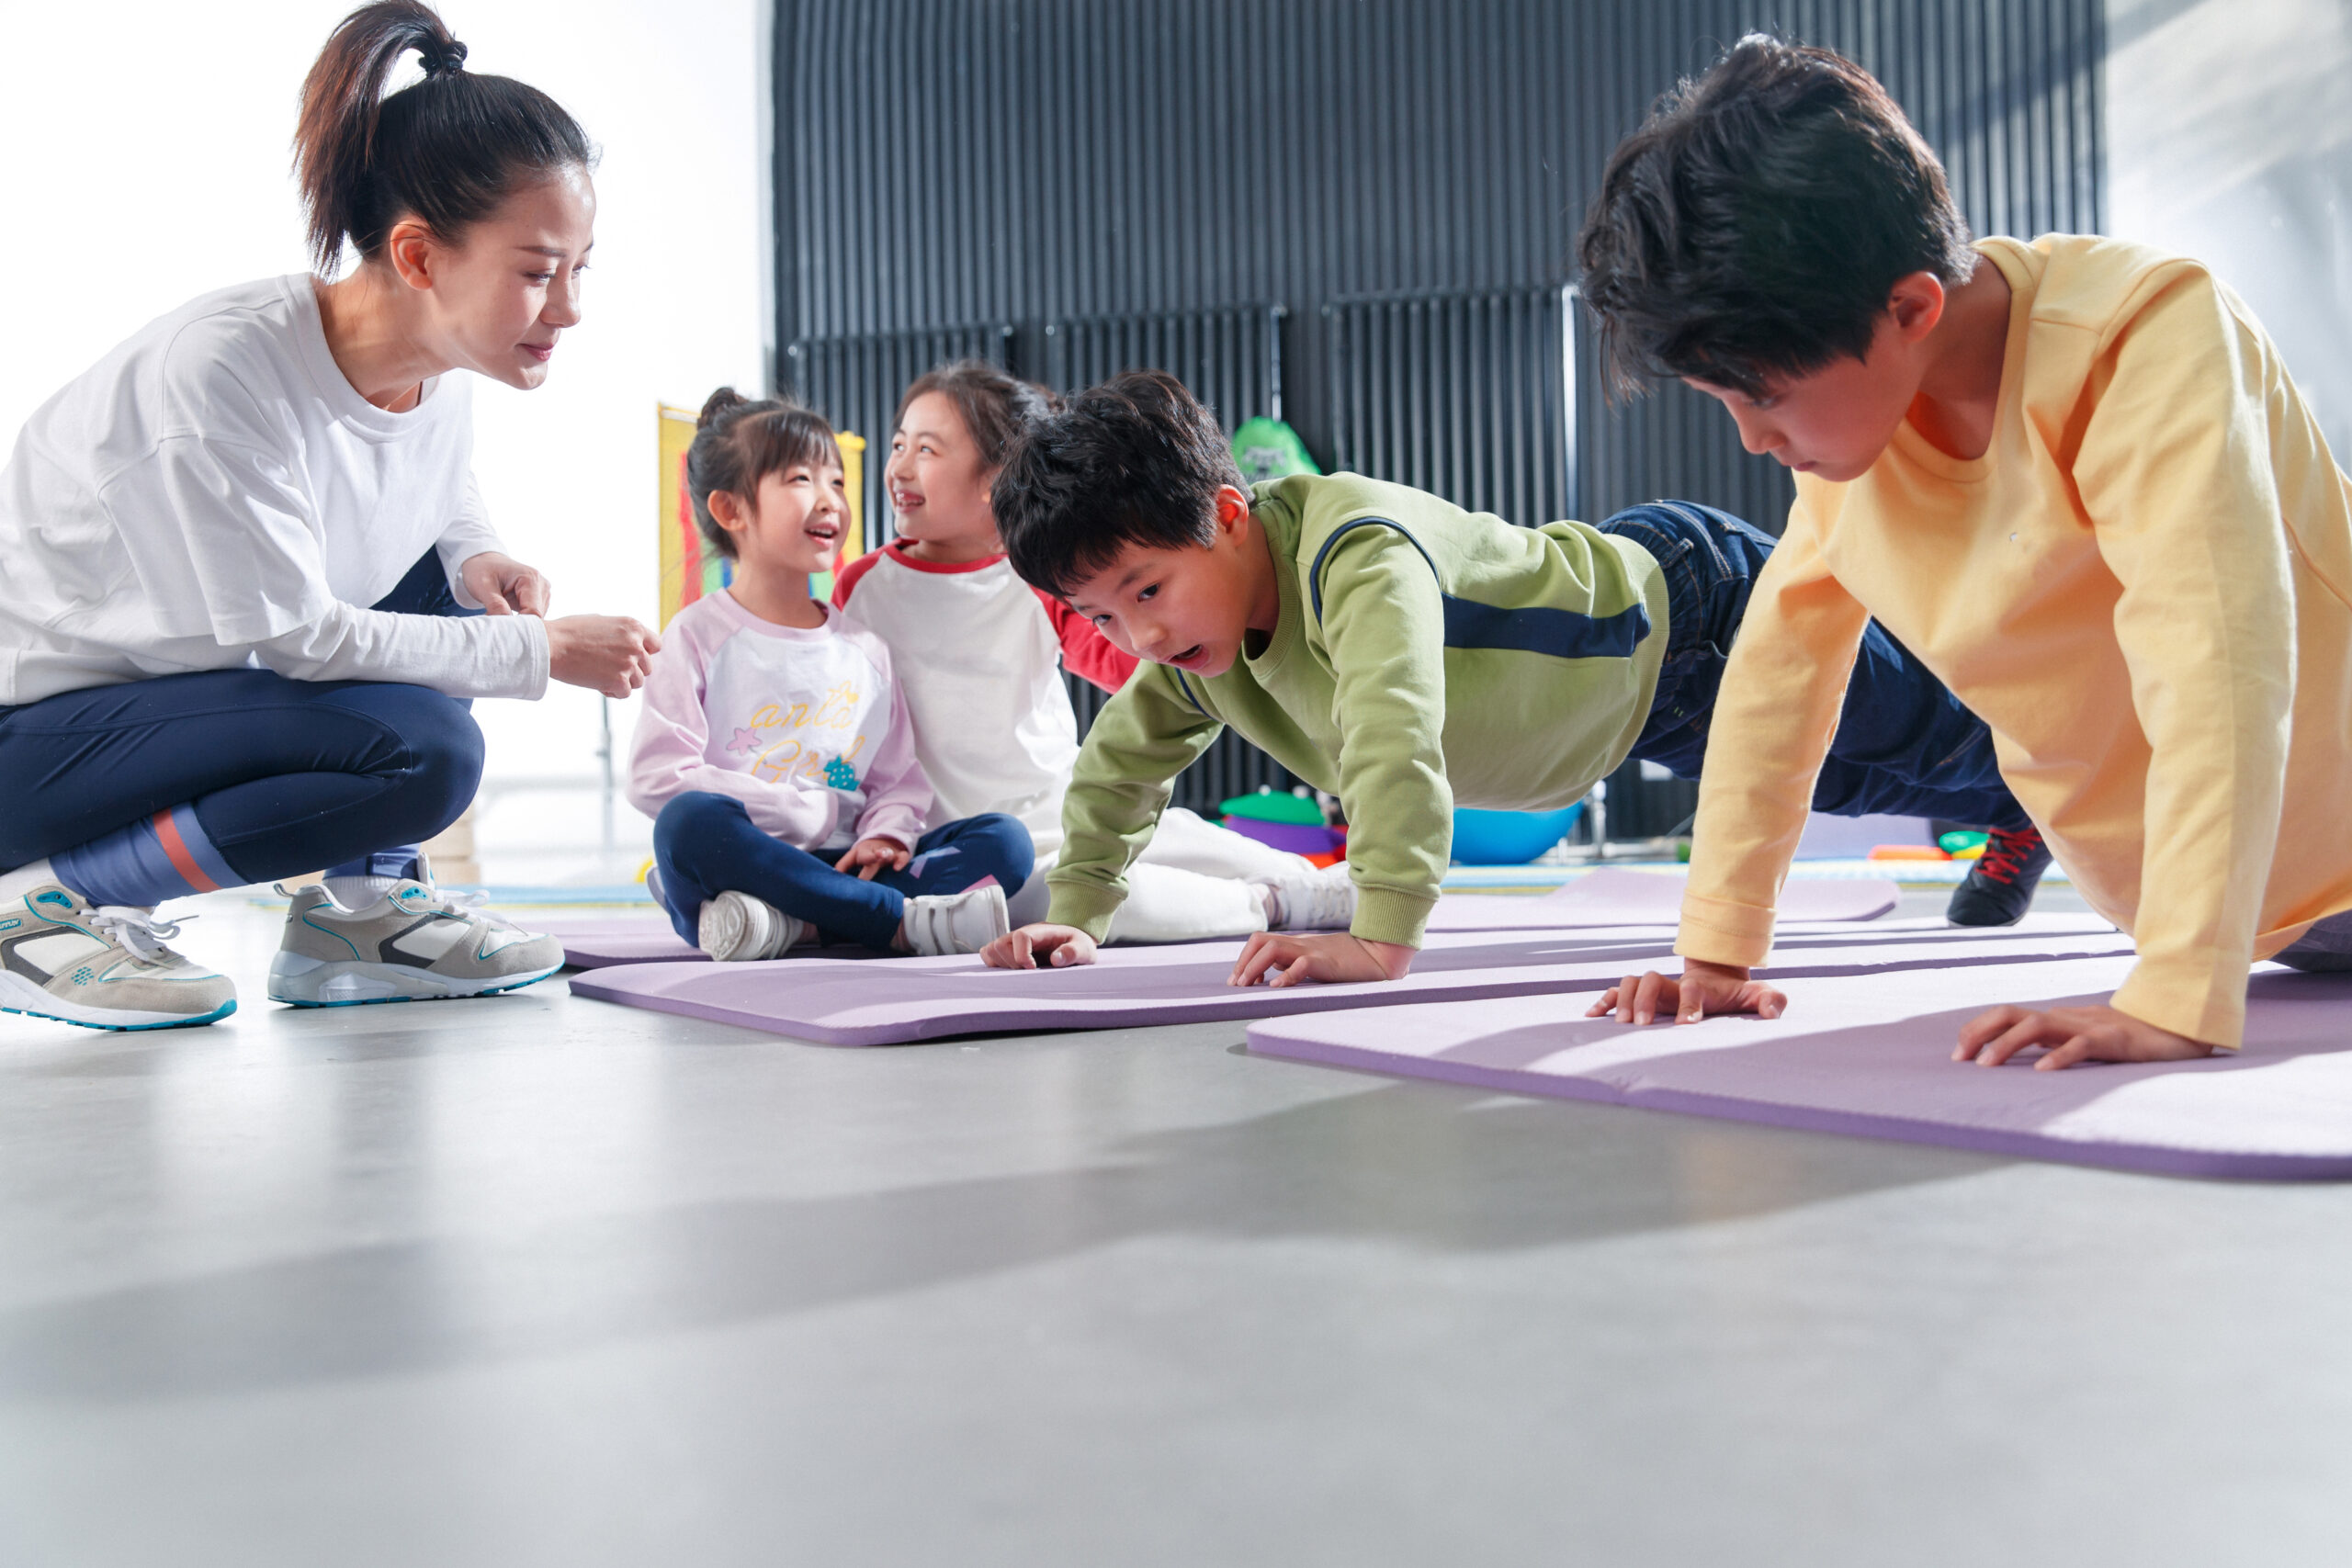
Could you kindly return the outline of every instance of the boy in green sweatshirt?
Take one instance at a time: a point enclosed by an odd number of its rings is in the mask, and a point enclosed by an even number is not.
[[[1030,583],[1064,598],[1144,663],[1095,719],[1073,773],[1048,919],[992,942],[982,956],[996,967],[1087,963],[1125,895],[1124,871],[1148,840],[1176,777],[1228,724],[1305,781],[1338,795],[1351,825],[1349,862],[1358,906],[1347,933],[1259,932],[1236,963],[1234,984],[1396,979],[1408,971],[1449,863],[1453,807],[1545,810],[1569,806],[1631,755],[1695,777],[1721,666],[1771,539],[1735,518],[1687,502],[1660,502],[1619,513],[1599,527],[1571,521],[1521,527],[1408,488],[1346,474],[1293,477],[1246,490],[1216,421],[1177,381],[1159,372],[1130,372],[1078,396],[1023,440],[996,479],[991,502],[1013,567]],[[1814,797],[1816,808],[1853,815],[1888,811],[1983,824],[2016,840],[2007,876],[1963,886],[1951,914],[1964,923],[2006,924],[2021,916],[2046,854],[2000,779],[1984,727],[1896,645],[1872,629]]]

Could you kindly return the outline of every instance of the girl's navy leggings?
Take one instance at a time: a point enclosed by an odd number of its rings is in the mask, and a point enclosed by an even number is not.
[[[1009,815],[990,813],[949,822],[922,835],[904,870],[879,872],[871,880],[836,871],[831,861],[781,841],[753,825],[741,801],[714,792],[688,791],[671,799],[657,818],[654,835],[661,898],[680,938],[694,944],[702,906],[723,890],[745,893],[815,927],[825,938],[854,942],[888,953],[908,897],[959,893],[992,876],[1009,898],[1025,884],[1034,867],[1034,847],[1025,826]]]

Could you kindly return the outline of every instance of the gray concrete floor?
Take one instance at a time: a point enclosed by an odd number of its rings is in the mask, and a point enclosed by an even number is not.
[[[2335,1564],[2352,1561],[2352,1188],[2241,1186],[2147,1178],[1376,1079],[1246,1056],[1230,1024],[843,1052],[568,998],[558,982],[504,998],[295,1014],[260,999],[275,919],[219,898],[182,944],[237,974],[246,1008],[215,1029],[121,1037],[0,1019],[0,1563],[16,1564],[1366,1564],[1370,1563]]]

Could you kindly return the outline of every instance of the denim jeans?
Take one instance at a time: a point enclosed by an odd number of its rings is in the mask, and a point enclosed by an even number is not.
[[[834,938],[844,938],[888,953],[908,897],[958,893],[993,876],[1009,898],[1020,890],[1034,868],[1034,846],[1020,820],[1002,814],[986,814],[948,823],[922,836],[905,870],[878,872],[870,881],[835,870],[831,862],[775,839],[752,822],[741,801],[712,792],[690,791],[670,799],[656,819],[654,837],[661,897],[679,937],[694,944],[703,904],[724,890],[746,893]]]
[[[483,740],[467,703],[413,684],[361,682],[300,682],[263,669],[239,668],[183,673],[87,688],[0,710],[0,870],[65,852],[175,807],[191,806],[223,886],[266,882],[423,842],[455,820],[473,797],[483,762]],[[469,617],[451,595],[437,553],[429,550],[376,610]]]
[[[1874,620],[1868,625],[1845,695],[1840,720],[1814,790],[1813,810],[1839,816],[1890,814],[1943,819],[1990,829],[2023,829],[2030,821],[2000,777],[1988,728]],[[1657,559],[1667,582],[1669,617],[1668,645],[1651,715],[1631,754],[1688,779],[1699,778],[1717,692],[1756,579],[1776,544],[1770,536],[1724,512],[1685,502],[1657,502],[1626,509],[1600,525],[1600,532],[1631,539]],[[1715,766],[1737,766],[1737,759],[1717,757]]]
[[[2346,911],[2320,919],[2291,945],[2273,956],[2276,961],[2300,970],[2314,972],[2352,972],[2352,911]]]

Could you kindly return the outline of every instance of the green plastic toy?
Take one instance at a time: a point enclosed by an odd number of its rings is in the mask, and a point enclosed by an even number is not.
[[[1315,462],[1303,441],[1288,424],[1277,419],[1256,417],[1244,422],[1236,431],[1232,439],[1232,452],[1246,479],[1253,484],[1301,474],[1318,475],[1322,471]]]
[[[1317,826],[1324,825],[1323,812],[1315,800],[1289,794],[1262,791],[1227,799],[1218,807],[1219,815],[1269,822]]]

